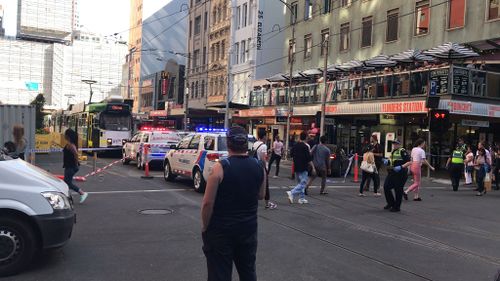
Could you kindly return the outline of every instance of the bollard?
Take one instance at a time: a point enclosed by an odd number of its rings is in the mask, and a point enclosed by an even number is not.
[[[357,153],[355,155],[354,161],[355,159],[354,168],[354,178],[353,182],[358,183],[359,181],[359,175],[358,177],[359,171],[358,163],[359,161],[359,157]]]
[[[97,152],[95,150],[93,153],[93,171],[96,171],[97,167],[96,169],[97,156]]]
[[[145,143],[144,148],[143,158],[145,162],[145,175],[143,176],[141,176],[141,178],[146,179],[150,179],[154,178],[149,174],[149,156],[148,158],[149,150],[149,145]]]

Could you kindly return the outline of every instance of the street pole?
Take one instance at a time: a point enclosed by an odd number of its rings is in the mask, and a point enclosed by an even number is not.
[[[295,16],[293,11],[291,7],[287,4],[284,5],[290,10],[292,17],[292,37],[291,42],[289,45],[289,49],[290,65],[289,74],[288,97],[288,101],[287,124],[286,136],[285,149],[286,153],[285,155],[285,159],[288,159],[289,148],[290,136],[290,125],[292,110],[291,97],[292,93],[293,71],[294,56],[295,56],[294,52],[295,38]]]
[[[188,131],[188,113],[189,109],[188,105],[189,97],[189,87],[185,87],[185,97],[184,102],[185,106],[184,121],[184,130],[187,131]]]
[[[431,124],[431,118],[430,114],[431,110],[429,108],[428,110],[428,139],[427,148],[429,157],[427,158],[432,164],[431,146],[431,132],[430,128]],[[430,178],[430,171],[431,171],[429,166],[427,166],[427,178]]]
[[[230,48],[227,53],[228,58],[227,60],[228,68],[227,85],[227,89],[225,105],[224,125],[224,129],[229,129],[229,105],[231,101],[231,68],[232,52],[232,48]]]
[[[324,136],[325,122],[326,106],[327,90],[328,92],[327,85],[327,69],[328,65],[329,47],[329,35],[326,35],[326,37],[322,43],[323,43],[323,47],[325,51],[324,56],[324,62],[323,77],[324,89],[323,93],[321,97],[321,110],[320,129],[320,136]]]

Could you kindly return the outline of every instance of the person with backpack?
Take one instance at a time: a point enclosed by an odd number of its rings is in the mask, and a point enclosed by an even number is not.
[[[267,169],[268,165],[267,164],[268,157],[267,153],[266,136],[266,132],[263,130],[258,130],[258,141],[255,142],[252,147],[252,157],[253,157],[260,161],[266,170],[266,176],[269,172]],[[271,201],[270,200],[269,181],[267,177],[266,177],[265,202],[265,208],[273,210],[277,208],[277,204]]]
[[[320,137],[320,143],[316,145],[311,149],[311,153],[314,167],[317,173],[310,175],[309,181],[306,189],[306,191],[309,187],[318,176],[321,177],[321,184],[320,195],[327,195],[328,193],[326,190],[326,181],[327,177],[330,172],[330,156],[331,152],[329,148],[325,144],[328,138],[324,135]]]

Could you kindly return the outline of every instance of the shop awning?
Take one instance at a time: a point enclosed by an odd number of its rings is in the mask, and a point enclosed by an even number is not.
[[[404,52],[395,55],[390,58],[395,61],[404,63],[421,62],[427,61],[428,62],[432,62],[436,59],[432,57],[423,53],[423,51],[418,50],[414,49],[411,49]]]
[[[398,63],[395,61],[390,59],[389,56],[381,54],[381,55],[376,56],[368,60],[364,61],[364,65],[368,67],[382,68],[387,67],[391,67],[396,65]]]

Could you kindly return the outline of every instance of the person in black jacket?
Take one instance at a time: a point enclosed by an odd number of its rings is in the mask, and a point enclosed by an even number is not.
[[[388,174],[385,180],[384,185],[384,193],[387,203],[388,204],[383,208],[392,212],[399,212],[403,196],[404,190],[404,186],[408,177],[408,172],[407,167],[411,164],[409,155],[404,148],[401,147],[400,141],[396,139],[397,140],[392,141],[393,148],[390,159],[387,163],[388,165],[387,170]],[[392,191],[394,188],[395,198]]]
[[[80,203],[82,203],[88,198],[88,193],[84,192],[81,188],[77,187],[73,182],[73,178],[75,174],[79,171],[79,165],[77,147],[77,143],[78,136],[76,132],[70,128],[65,131],[65,139],[67,143],[63,149],[63,159],[64,177],[64,181],[68,186],[72,190],[80,194]]]

